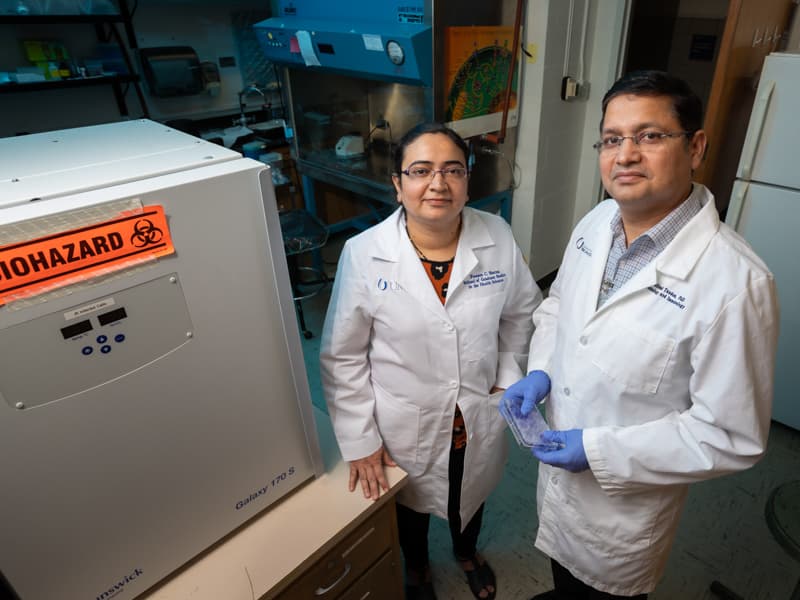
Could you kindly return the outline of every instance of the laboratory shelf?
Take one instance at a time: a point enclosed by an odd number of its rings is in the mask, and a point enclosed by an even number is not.
[[[78,24],[99,24],[112,22],[123,23],[127,21],[126,17],[120,14],[71,14],[67,15],[45,14],[30,14],[28,15],[0,15],[0,24]]]
[[[0,93],[30,92],[35,91],[48,90],[60,88],[71,88],[95,85],[122,84],[140,81],[139,75],[116,75],[114,76],[101,76],[81,78],[75,78],[56,80],[50,80],[22,83],[12,83],[0,85]]]
[[[20,83],[12,83],[0,85],[0,94],[75,88],[88,86],[107,85],[111,86],[121,116],[128,117],[129,113],[125,97],[124,84],[132,85],[140,105],[143,117],[148,118],[149,112],[140,84],[141,79],[130,56],[129,51],[135,52],[138,47],[132,24],[132,16],[127,0],[115,0],[119,13],[71,14],[64,15],[50,14],[0,15],[0,25],[62,24],[79,25],[93,25],[99,42],[114,42],[120,50],[124,62],[129,73],[110,76],[99,76]],[[127,48],[116,25],[121,24],[127,39]]]

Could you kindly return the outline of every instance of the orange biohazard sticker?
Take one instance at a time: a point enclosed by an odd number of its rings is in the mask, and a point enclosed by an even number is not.
[[[129,214],[107,221],[75,229],[0,247],[0,305],[13,299],[29,296],[120,269],[151,259],[173,254],[174,250],[163,206],[145,206],[134,214]]]

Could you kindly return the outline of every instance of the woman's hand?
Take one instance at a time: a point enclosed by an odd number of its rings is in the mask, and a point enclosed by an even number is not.
[[[377,451],[366,457],[350,462],[350,466],[349,491],[355,491],[356,483],[360,480],[363,493],[365,498],[369,498],[376,500],[379,498],[381,489],[388,490],[389,486],[384,473],[383,465],[395,467],[396,464],[386,450],[382,444]]]

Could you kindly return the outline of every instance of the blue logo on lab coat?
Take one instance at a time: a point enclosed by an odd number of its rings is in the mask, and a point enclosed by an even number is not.
[[[377,289],[380,291],[387,291],[385,290],[394,291],[399,291],[403,289],[401,285],[397,281],[391,280],[387,280],[379,277],[377,281]]]

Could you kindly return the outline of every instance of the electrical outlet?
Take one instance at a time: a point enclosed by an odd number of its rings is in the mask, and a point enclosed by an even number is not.
[[[576,80],[569,76],[565,76],[562,80],[561,93],[561,99],[567,101],[573,99],[577,96],[578,92],[578,85]]]

